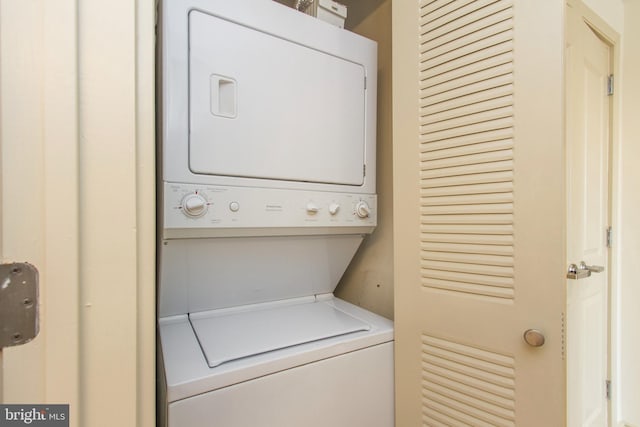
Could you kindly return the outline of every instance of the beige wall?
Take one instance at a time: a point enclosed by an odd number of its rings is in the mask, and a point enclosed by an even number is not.
[[[622,33],[622,29],[624,24],[624,11],[623,0],[583,0],[583,3],[593,10],[613,28]]]
[[[378,204],[378,226],[373,234],[367,237],[347,270],[336,291],[337,296],[388,318],[393,318],[393,249],[392,214],[393,208],[392,169],[391,86],[391,0],[367,2],[356,1],[345,2],[349,8],[346,26],[353,31],[378,42],[378,106],[377,139],[377,182]]]

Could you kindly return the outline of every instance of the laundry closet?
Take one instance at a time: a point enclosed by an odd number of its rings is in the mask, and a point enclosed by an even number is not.
[[[168,0],[161,3],[159,31],[160,109],[158,243],[159,413],[162,425],[175,426],[388,426],[393,425],[393,323],[386,318],[336,297],[332,294],[358,248],[376,229],[378,218],[376,174],[377,43],[282,5],[270,1]]]

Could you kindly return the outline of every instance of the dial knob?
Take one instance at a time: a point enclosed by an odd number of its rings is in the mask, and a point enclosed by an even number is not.
[[[370,208],[368,205],[365,201],[360,201],[356,204],[355,208],[355,212],[357,216],[361,218],[365,218],[369,217],[371,210],[370,212]]]
[[[309,202],[306,206],[306,211],[310,214],[312,215],[317,213],[319,211],[319,207],[314,203],[313,202]]]
[[[182,206],[184,214],[190,217],[199,217],[205,214],[207,210],[208,206],[207,200],[200,194],[195,193],[186,196],[182,202]]]
[[[331,203],[329,206],[329,213],[332,215],[336,215],[340,208],[340,205],[336,203]]]

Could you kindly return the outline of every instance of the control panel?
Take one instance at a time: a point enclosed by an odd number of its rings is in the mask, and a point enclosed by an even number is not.
[[[377,223],[376,209],[377,200],[376,195],[362,195],[350,193],[317,192],[249,187],[236,187],[164,183],[164,221],[165,237],[170,237],[166,230],[179,229],[183,230],[196,229],[269,229],[276,228],[301,229],[334,227],[338,229],[334,232],[341,233],[340,228],[353,228],[363,232],[371,232]],[[217,234],[213,232],[205,235]]]

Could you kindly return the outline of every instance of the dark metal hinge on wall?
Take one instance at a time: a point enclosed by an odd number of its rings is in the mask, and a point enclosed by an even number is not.
[[[39,331],[38,306],[38,271],[34,266],[28,263],[9,263],[0,265],[0,348],[24,344],[35,338]]]

